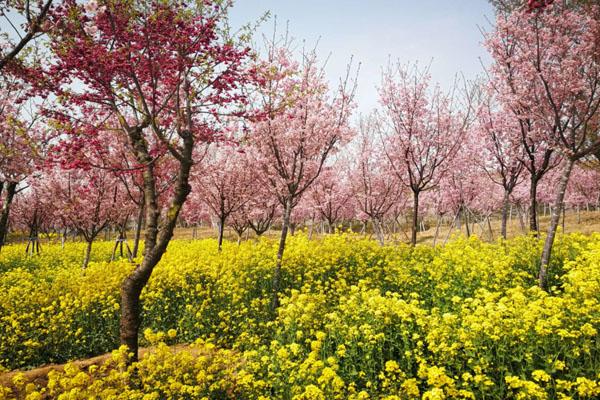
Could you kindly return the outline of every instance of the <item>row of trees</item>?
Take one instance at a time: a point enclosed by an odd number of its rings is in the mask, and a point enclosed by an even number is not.
[[[250,227],[259,235],[277,220],[282,232],[273,274],[273,310],[279,305],[280,275],[288,231],[303,220],[325,220],[332,230],[339,221],[368,221],[383,244],[385,225],[409,214],[413,246],[424,217],[478,218],[489,223],[490,215],[500,213],[504,237],[510,206],[527,204],[531,231],[538,232],[538,202],[551,203],[552,217],[541,260],[539,283],[544,288],[553,241],[565,200],[578,205],[597,204],[599,194],[594,159],[600,152],[598,130],[600,98],[599,25],[597,8],[548,1],[499,12],[495,28],[484,39],[494,61],[484,82],[455,84],[448,92],[432,83],[427,68],[391,63],[381,76],[380,109],[352,124],[356,78],[352,64],[336,86],[329,85],[314,51],[293,52],[288,39],[267,41],[264,49],[250,49],[247,30],[231,34],[227,21],[229,1],[205,0],[191,5],[178,0],[151,2],[62,0],[14,5],[0,10],[7,15],[22,15],[21,32],[4,37],[1,49],[2,92],[0,174],[4,200],[0,226],[0,239],[5,237],[13,198],[12,229],[28,230],[33,241],[40,231],[78,232],[88,244],[83,266],[87,265],[93,241],[107,225],[119,230],[121,241],[132,220],[136,230],[131,258],[137,266],[122,284],[120,337],[137,358],[137,341],[140,324],[140,294],[165,251],[177,224],[195,225],[209,218],[218,222],[220,248],[227,223],[240,235]],[[44,47],[25,45],[39,35],[45,35]],[[143,231],[143,257],[136,258]]]

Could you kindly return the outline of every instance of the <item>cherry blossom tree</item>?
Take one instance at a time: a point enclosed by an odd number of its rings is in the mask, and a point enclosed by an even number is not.
[[[120,338],[133,354],[131,361],[137,360],[138,334],[141,322],[140,294],[165,251],[172,236],[180,211],[191,190],[189,180],[196,146],[217,138],[223,116],[240,113],[245,98],[240,88],[252,80],[253,75],[248,73],[249,49],[227,35],[226,22],[230,2],[206,0],[200,3],[186,3],[176,0],[149,3],[123,1],[92,1],[82,4],[74,0],[67,0],[53,13],[50,46],[55,59],[47,69],[34,80],[42,93],[49,92],[56,94],[62,106],[48,111],[66,135],[63,142],[66,155],[70,154],[69,149],[92,145],[106,121],[118,120],[117,134],[125,138],[126,148],[135,158],[134,168],[142,174],[146,219],[144,257],[122,284]],[[159,206],[157,165],[167,160],[174,163],[175,179],[165,208]],[[73,159],[73,166],[79,166],[83,160]]]
[[[577,209],[578,224],[580,221],[580,208],[589,208],[590,205],[596,205],[600,196],[600,172],[596,165],[590,165],[576,164],[573,169],[572,176],[569,182],[565,196],[565,203],[569,204]]]
[[[521,179],[524,166],[522,161],[524,157],[524,151],[519,136],[514,134],[519,131],[518,120],[508,111],[494,108],[493,99],[489,100],[483,104],[478,113],[478,120],[473,137],[470,142],[480,149],[481,157],[477,158],[482,169],[493,183],[502,187],[503,191],[501,222],[501,236],[506,239],[508,214],[510,203],[510,196]]]
[[[297,206],[302,196],[321,174],[329,157],[352,136],[347,122],[351,111],[354,88],[349,86],[349,76],[343,81],[332,96],[314,52],[303,55],[301,64],[291,60],[292,56],[286,48],[273,45],[267,50],[267,59],[263,67],[265,83],[257,98],[257,107],[264,116],[250,126],[249,142],[252,147],[251,152],[260,173],[283,208],[283,220],[276,265],[273,274],[273,309],[277,308],[279,303],[278,294],[280,287],[280,270],[293,209]]]
[[[476,220],[475,210],[488,208],[482,205],[481,196],[487,196],[492,204],[501,204],[500,197],[494,196],[493,185],[485,173],[482,173],[480,166],[474,160],[481,156],[479,148],[473,145],[474,136],[463,143],[448,163],[447,171],[440,180],[436,190],[440,200],[439,208],[454,215],[454,223],[459,229],[464,224],[466,235],[470,236],[472,232],[471,226]]]
[[[51,198],[56,208],[56,212],[69,228],[78,232],[84,238],[86,245],[82,266],[85,270],[89,262],[93,243],[100,232],[110,225],[118,221],[119,215],[123,215],[124,209],[127,205],[122,194],[123,189],[109,171],[96,169],[80,170],[64,170],[56,169],[46,175],[44,187],[47,196]]]
[[[234,213],[240,212],[254,195],[252,182],[255,175],[248,157],[237,146],[225,145],[211,152],[198,167],[198,174],[192,175],[193,201],[203,201],[217,219],[218,227],[218,248],[221,252],[224,230],[228,218]]]
[[[529,220],[529,229],[537,235],[539,231],[538,214],[538,186],[547,173],[560,164],[561,158],[547,138],[539,132],[543,129],[542,123],[534,118],[529,104],[518,99],[537,98],[539,94],[533,93],[533,86],[520,84],[517,78],[517,66],[514,61],[519,48],[509,29],[502,31],[498,28],[494,35],[486,35],[486,45],[494,58],[494,63],[490,69],[490,85],[495,91],[502,106],[506,111],[511,113],[518,122],[518,133],[524,152],[521,160],[529,178],[529,206],[528,210]],[[501,15],[496,19],[506,24],[509,16]]]
[[[489,0],[489,1],[498,13],[509,13],[516,10],[526,10],[531,12],[548,7],[556,1],[554,0]],[[594,0],[560,0],[559,2],[563,6],[571,8],[585,7],[594,4]]]
[[[468,127],[471,111],[470,98],[465,109],[460,110],[455,103],[454,93],[443,93],[439,86],[431,87],[428,69],[420,70],[415,66],[396,64],[389,65],[382,78],[382,85],[379,91],[384,116],[381,132],[385,137],[384,149],[392,170],[397,177],[413,193],[413,210],[411,244],[416,245],[419,219],[419,199],[421,193],[435,187],[447,169],[447,162],[455,153]]]
[[[247,205],[245,204],[241,208],[231,213],[229,217],[229,226],[236,232],[237,236],[237,242],[240,246],[242,239],[243,235],[250,228],[248,215],[247,212]]]
[[[0,88],[0,195],[3,199],[0,217],[0,249],[4,243],[11,205],[16,193],[20,190],[19,186],[34,170],[37,163],[41,162],[45,146],[45,141],[43,129],[37,118],[29,109],[30,104],[17,101],[22,95],[23,85],[11,79],[1,79],[4,83]]]
[[[399,181],[389,169],[389,164],[381,147],[377,147],[374,141],[377,127],[376,116],[372,115],[361,119],[359,126],[359,133],[356,140],[354,152],[350,158],[349,183],[354,201],[359,212],[358,218],[362,220],[370,220],[379,243],[383,245],[385,241],[383,225],[384,219],[396,205],[403,200],[403,188]]]
[[[526,91],[529,96],[515,96],[513,92],[502,93],[505,101],[517,110],[527,110],[528,114],[541,127],[536,133],[553,148],[557,149],[563,158],[562,174],[557,190],[551,220],[542,255],[539,276],[539,285],[545,288],[548,266],[564,197],[574,163],[591,155],[599,148],[600,142],[596,133],[598,124],[598,109],[600,105],[600,67],[597,54],[597,34],[600,22],[594,13],[567,9],[558,3],[530,13],[518,10],[506,18],[498,18],[497,28],[490,40],[491,54],[503,64],[507,65],[502,49],[504,43],[509,42],[515,49],[508,63],[513,66],[511,78],[515,85]]]
[[[256,195],[247,203],[246,212],[249,226],[255,234],[259,237],[269,230],[272,225],[274,220],[280,216],[279,204],[276,198],[268,190],[264,190],[266,186],[260,185],[262,186],[255,191]]]
[[[310,190],[309,201],[312,207],[327,224],[328,232],[335,233],[336,224],[341,220],[348,217],[348,204],[352,196],[351,190],[347,180],[347,167],[343,165],[340,160],[336,160],[336,163],[326,168]]]

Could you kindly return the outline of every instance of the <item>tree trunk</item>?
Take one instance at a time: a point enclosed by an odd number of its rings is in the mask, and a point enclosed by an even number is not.
[[[5,196],[0,217],[0,250],[5,243],[6,235],[7,235],[8,221],[10,209],[14,196],[16,192],[17,184],[16,182],[9,182],[6,188],[6,196]]]
[[[524,232],[525,232],[525,221],[523,218],[523,211],[521,206],[518,207],[517,211],[519,215],[519,226],[521,227],[521,231]]]
[[[510,192],[506,190],[505,191],[503,200],[503,204],[501,220],[501,235],[505,240],[507,237],[507,227],[508,217],[510,198]]]
[[[385,242],[385,238],[383,230],[382,225],[378,218],[373,218],[372,220],[373,230],[376,236],[378,241],[381,246],[384,246]]]
[[[82,265],[82,269],[86,269],[88,265],[90,260],[93,238],[89,240],[86,240],[86,246],[85,250],[83,263]]]
[[[433,240],[433,246],[435,247],[438,238],[439,232],[439,231],[442,221],[442,217],[440,216],[438,216],[437,225],[436,223],[436,228]]]
[[[538,182],[537,178],[532,176],[530,183],[530,194],[529,217],[529,228],[532,233],[533,231],[536,237],[537,237],[539,233],[539,229],[537,217],[537,188]]]
[[[458,225],[460,228],[460,222],[459,224],[460,218],[461,209],[459,208],[455,216],[454,220],[450,226],[444,241],[444,245],[446,244],[450,237],[452,230]]]
[[[462,213],[464,217],[466,232],[467,237],[470,237],[471,234],[468,215],[466,207],[462,206]]]
[[[145,205],[143,201],[140,206],[139,206],[135,229],[133,249],[132,254],[132,258],[136,258],[138,254],[142,228],[143,224]]]
[[[284,253],[287,235],[290,224],[290,220],[292,208],[292,199],[287,199],[285,203],[282,228],[279,244],[276,264],[273,275],[272,282],[272,310],[275,311],[279,306],[279,297],[281,273],[282,258]]]
[[[225,219],[226,218],[222,217],[219,219],[218,226],[218,251],[221,252],[222,250],[222,246],[224,233]]]
[[[411,245],[414,246],[416,245],[417,241],[418,219],[419,217],[418,210],[419,212],[419,191],[417,191],[413,190],[413,214],[412,218],[411,239]]]
[[[574,164],[573,160],[569,159],[561,177],[558,188],[558,191],[554,203],[554,207],[552,208],[550,225],[548,231],[542,254],[538,279],[538,283],[541,288],[547,289],[547,273],[553,245],[557,229],[559,223],[562,206],[566,190],[572,169]]]
[[[141,321],[141,309],[140,296],[152,273],[154,268],[162,258],[172,237],[180,211],[191,190],[189,179],[193,159],[192,154],[194,142],[192,134],[188,132],[181,132],[183,143],[182,156],[179,162],[179,169],[172,199],[163,219],[159,227],[160,212],[153,160],[149,154],[148,145],[141,133],[143,128],[138,127],[127,130],[130,141],[135,150],[137,160],[140,164],[145,166],[143,174],[146,215],[145,243],[143,259],[125,279],[121,286],[121,315],[119,328],[121,344],[126,345],[132,356],[127,361],[131,363],[138,360],[138,338]]]

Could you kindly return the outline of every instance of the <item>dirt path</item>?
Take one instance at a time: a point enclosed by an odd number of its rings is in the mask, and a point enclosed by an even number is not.
[[[46,386],[48,379],[48,375],[50,371],[63,371],[66,364],[50,364],[29,370],[16,370],[4,373],[0,373],[0,385],[16,390],[12,380],[15,375],[22,373],[27,383],[33,383],[41,387]],[[112,357],[112,353],[108,353],[87,359],[71,361],[71,364],[73,364],[83,371],[87,371],[93,365],[99,366],[103,364]],[[179,344],[171,347],[172,351],[179,352],[190,349],[192,354],[200,353],[199,349],[191,347],[187,344]],[[139,348],[139,355],[142,359],[152,348]]]

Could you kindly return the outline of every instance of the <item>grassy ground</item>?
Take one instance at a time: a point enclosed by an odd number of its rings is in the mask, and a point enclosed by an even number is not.
[[[600,211],[567,212],[564,224],[565,233],[579,232],[586,234],[594,232],[600,232]],[[486,220],[470,224],[470,233],[476,235],[484,240],[495,240],[499,238],[501,233],[501,223],[499,217],[491,217],[489,226]],[[436,244],[443,243],[448,236],[466,235],[465,223],[461,223],[461,229],[452,226],[446,221],[439,227]],[[514,216],[508,223],[507,232],[509,238],[525,234],[528,230],[528,220],[523,221],[525,227],[522,227],[518,217]],[[428,221],[427,229],[418,233],[418,242],[422,244],[433,244],[436,233],[436,221]],[[389,242],[410,242],[410,227],[406,224],[401,226],[395,233],[389,233],[385,239]],[[209,227],[196,228],[196,238],[216,237],[216,230]],[[175,239],[193,239],[193,228],[178,228],[175,232]],[[550,216],[539,215],[540,231],[545,233],[549,224]],[[237,240],[237,235],[231,230],[226,230],[225,238],[233,241]],[[264,235],[268,237],[279,237],[280,230],[273,228]],[[313,236],[321,236],[321,227],[313,229]],[[254,235],[243,236],[251,239]],[[491,237],[489,227],[491,225],[492,233]],[[303,228],[307,233],[310,228]],[[561,229],[563,222],[561,217]],[[372,233],[367,233],[374,237]]]
[[[572,211],[568,211],[564,220],[564,226],[562,216],[560,228],[566,233],[578,232],[588,234],[595,232],[600,232],[600,211],[583,211],[579,213]],[[436,220],[426,220],[426,230],[418,232],[418,243],[425,244],[442,244],[448,238],[461,235],[466,237],[467,233],[464,222],[460,223],[460,228],[451,225],[450,220],[446,220],[442,223],[436,236]],[[494,241],[500,237],[501,227],[500,219],[496,216],[490,218],[490,224],[485,220],[470,223],[470,234],[487,241]],[[194,228],[177,227],[175,231],[174,239],[190,240],[217,237],[217,230],[208,226]],[[405,223],[386,235],[386,243],[410,242],[410,226]],[[522,224],[516,215],[508,223],[507,230],[509,238],[527,234],[529,222],[525,219]],[[550,216],[539,215],[540,231],[544,234],[548,228]],[[320,225],[314,227],[311,234],[309,226],[300,229],[316,238],[323,234]],[[276,225],[262,236],[273,238],[278,238],[281,232]],[[225,240],[238,241],[237,235],[232,229],[225,229]],[[8,241],[13,242],[21,242],[25,245],[28,237],[21,235],[14,235]],[[42,235],[42,243],[50,241],[58,242],[59,238]],[[110,240],[117,235],[100,234],[97,240]],[[246,232],[243,236],[243,240],[256,238],[253,232]],[[132,245],[133,231],[127,233],[130,246]],[[376,239],[369,226],[367,234]],[[357,233],[361,228],[357,225],[353,228]]]

